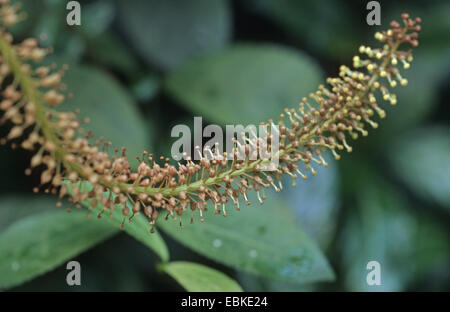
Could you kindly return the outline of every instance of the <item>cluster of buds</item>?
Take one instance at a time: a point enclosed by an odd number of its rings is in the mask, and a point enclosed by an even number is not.
[[[265,198],[265,189],[274,188],[278,193],[283,187],[281,181],[283,175],[289,175],[294,182],[299,177],[306,179],[309,173],[316,174],[313,164],[328,166],[322,154],[328,149],[339,160],[341,150],[352,151],[349,138],[354,139],[368,134],[367,125],[375,128],[379,125],[373,119],[376,112],[382,119],[386,112],[378,105],[375,92],[381,92],[383,99],[395,105],[397,100],[390,90],[398,84],[406,85],[408,81],[400,75],[397,65],[402,62],[404,69],[409,68],[412,58],[411,52],[399,50],[401,43],[417,46],[417,34],[420,30],[420,19],[412,19],[406,14],[402,14],[403,28],[396,22],[391,22],[391,29],[376,34],[375,38],[385,45],[381,48],[360,47],[359,52],[367,57],[354,56],[354,69],[341,65],[339,77],[327,79],[328,86],[321,85],[316,92],[302,99],[297,108],[287,109],[280,115],[277,131],[271,131],[267,136],[267,151],[272,149],[271,142],[279,142],[277,149],[280,164],[270,172],[262,169],[268,160],[260,159],[252,160],[245,146],[239,146],[235,140],[235,151],[242,147],[247,157],[230,161],[218,152],[210,151],[211,156],[195,162],[190,159],[175,164],[169,158],[154,159],[153,155],[146,152],[137,157],[137,170],[133,170],[127,157],[125,148],[110,150],[112,143],[101,138],[94,142],[92,132],[84,133],[76,112],[54,112],[50,107],[60,104],[64,99],[61,77],[64,72],[51,67],[39,67],[32,69],[28,62],[40,60],[48,51],[39,48],[36,39],[28,39],[14,46],[11,35],[4,30],[0,30],[0,76],[2,88],[0,107],[4,112],[0,122],[10,121],[13,126],[7,137],[1,140],[2,144],[10,143],[35,152],[26,174],[32,174],[32,169],[39,168],[41,175],[41,188],[62,198],[69,195],[69,200],[76,208],[87,201],[92,209],[100,204],[102,209],[98,217],[117,208],[123,212],[124,220],[132,220],[133,216],[143,212],[153,226],[160,212],[165,212],[166,216],[178,220],[184,212],[190,211],[192,223],[196,212],[203,221],[203,214],[209,202],[214,208],[214,213],[226,216],[226,204],[231,201],[239,211],[241,201],[248,205],[248,191],[255,191],[261,205]],[[15,12],[6,1],[2,0],[0,12]],[[276,122],[270,120],[264,124],[270,129]],[[2,20],[3,26],[11,26],[10,21]],[[261,145],[247,138],[247,144]]]

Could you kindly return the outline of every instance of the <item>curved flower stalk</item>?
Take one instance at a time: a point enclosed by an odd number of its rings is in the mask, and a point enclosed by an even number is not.
[[[216,151],[208,151],[211,157],[202,157],[199,162],[187,161],[173,165],[167,157],[159,163],[147,151],[137,157],[139,164],[137,171],[133,171],[126,157],[126,149],[116,150],[112,157],[107,153],[112,143],[100,137],[95,143],[91,143],[92,133],[83,134],[76,112],[56,112],[51,108],[64,102],[63,86],[61,80],[64,71],[45,66],[33,66],[44,58],[48,51],[39,47],[37,39],[31,38],[13,45],[13,39],[6,29],[20,19],[17,6],[11,6],[7,0],[0,0],[0,14],[2,27],[0,31],[0,77],[2,84],[2,96],[0,107],[4,112],[0,123],[10,122],[12,127],[7,137],[1,140],[2,144],[10,143],[13,148],[18,146],[35,152],[26,174],[31,174],[34,168],[41,170],[40,188],[61,198],[71,193],[69,200],[74,206],[89,199],[92,208],[101,203],[104,212],[120,207],[126,220],[143,211],[153,226],[158,216],[158,212],[163,210],[176,219],[184,212],[198,213],[203,222],[202,214],[208,202],[213,203],[215,213],[226,216],[225,204],[231,200],[239,210],[242,202],[249,203],[246,192],[255,191],[261,204],[265,198],[264,189],[273,187],[277,191],[282,190],[281,175],[290,175],[295,186],[295,179],[299,177],[306,179],[308,171],[315,175],[313,164],[328,166],[322,155],[327,148],[339,160],[341,151],[352,152],[349,140],[368,135],[367,126],[377,128],[378,124],[374,119],[376,113],[381,118],[385,118],[385,111],[377,104],[376,93],[381,93],[383,99],[395,105],[398,99],[390,90],[398,84],[405,86],[408,82],[400,73],[398,65],[408,69],[413,58],[411,52],[398,49],[403,44],[414,47],[418,45],[418,33],[420,29],[420,18],[411,19],[408,14],[402,14],[403,27],[397,22],[391,22],[389,30],[375,33],[375,38],[383,44],[379,49],[361,45],[359,49],[361,56],[353,56],[353,68],[340,66],[339,78],[327,78],[328,86],[320,85],[317,91],[302,99],[297,108],[285,109],[277,122],[270,120],[264,123],[267,127],[277,123],[279,130],[268,132],[266,140],[247,139],[248,144],[265,147],[268,151],[272,150],[271,143],[276,135],[280,143],[278,148],[279,166],[273,171],[263,171],[262,167],[268,160],[250,160],[249,149],[235,141],[234,160],[228,161]],[[239,151],[245,152],[246,158],[240,161],[236,156]],[[88,181],[92,186],[85,189],[83,181]]]

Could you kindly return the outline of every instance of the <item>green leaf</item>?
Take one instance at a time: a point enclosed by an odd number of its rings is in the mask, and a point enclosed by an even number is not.
[[[35,14],[39,16],[38,22],[31,28],[32,36],[39,38],[40,36],[44,35],[44,40],[41,40],[40,44],[44,46],[55,46],[56,43],[59,36],[64,33],[66,24],[66,12],[65,5],[60,1],[44,1],[40,6],[32,11],[25,12],[29,15],[34,15],[33,12],[39,11],[41,14]]]
[[[126,74],[131,77],[134,77],[139,70],[139,65],[134,57],[127,48],[125,44],[119,39],[115,33],[110,32],[106,32],[94,38],[93,38],[87,42],[87,48],[89,56],[102,65],[112,68]]]
[[[96,37],[106,31],[110,26],[115,16],[115,9],[113,1],[97,1],[92,3],[84,4],[82,8],[82,26],[79,30],[83,32],[87,36],[92,38]]]
[[[119,5],[123,27],[130,40],[144,60],[163,69],[172,69],[188,59],[208,52],[220,49],[228,42],[231,30],[230,19],[230,12],[227,2],[223,0],[203,0],[193,1],[167,0],[163,1],[153,0],[142,1],[136,0],[120,0]]]
[[[12,287],[44,273],[60,265],[80,253],[117,233],[115,228],[104,222],[96,222],[92,220],[86,220],[86,213],[75,211],[70,214],[64,211],[54,209],[45,212],[37,213],[32,213],[28,216],[19,219],[15,218],[13,222],[0,231],[0,244],[1,248],[0,259],[0,289]],[[3,214],[7,210],[19,214],[23,213],[19,210],[24,207],[28,210],[32,207],[39,211],[45,210],[49,207],[55,207],[55,201],[50,199],[34,197],[18,199],[8,199],[0,201],[0,208]]]
[[[109,210],[103,213],[103,206],[99,203],[95,208],[90,208],[91,198],[81,203],[85,206],[88,207],[95,217],[97,217],[101,214],[101,219],[103,219],[107,222],[114,225],[115,228],[120,228],[123,223],[123,230],[148,247],[152,250],[164,261],[169,261],[169,253],[166,244],[158,232],[150,233],[150,227],[146,218],[142,214],[136,215],[133,217],[131,222],[127,222],[131,216],[132,207],[130,203],[128,202],[130,209],[130,213],[125,219],[119,204],[114,211],[110,212]],[[80,190],[89,192],[92,188],[89,182],[85,181],[80,184]],[[71,184],[69,182],[65,182],[68,187],[70,195],[72,190]],[[104,195],[109,197],[109,192],[105,192]],[[115,198],[114,193],[111,197]]]
[[[433,127],[418,129],[406,133],[396,140],[390,149],[389,158],[393,169],[406,185],[410,187],[414,192],[429,201],[440,205],[450,211],[450,177],[448,173],[450,172],[450,128],[445,126],[435,126]]]
[[[25,197],[24,199],[22,194],[13,194],[13,195],[2,197],[0,201],[0,232],[6,229],[7,227],[21,219],[36,214],[56,209],[55,205],[57,201],[51,201],[49,198],[40,196],[41,197]],[[37,200],[37,205],[29,205],[32,199]]]
[[[317,88],[322,78],[320,69],[310,57],[298,51],[271,45],[238,45],[206,57],[199,58],[171,74],[166,82],[167,90],[182,104],[195,113],[203,116],[210,121],[225,124],[229,123],[246,125],[250,123],[257,124],[262,121],[278,116],[285,107],[295,107],[302,97],[306,96]]]
[[[296,187],[290,187],[292,180],[290,177],[284,177],[283,185],[287,186],[284,191],[283,195],[288,201],[304,230],[313,240],[317,242],[322,249],[326,249],[334,238],[337,224],[336,221],[339,207],[338,192],[338,180],[337,163],[333,157],[327,152],[324,157],[329,165],[326,167],[312,165],[317,172],[316,176],[311,176],[307,180],[297,179],[296,183]]]
[[[160,269],[168,274],[183,286],[187,291],[194,292],[242,292],[242,289],[237,282],[221,272],[211,268],[199,264],[181,261],[177,262],[172,262],[160,265]]]
[[[132,90],[134,95],[136,99],[142,102],[148,102],[154,98],[155,98],[158,93],[160,86],[160,82],[157,76],[152,74],[148,74],[141,78],[133,85]]]
[[[127,149],[127,155],[132,165],[136,165],[135,156],[141,154],[143,150],[151,149],[149,132],[132,98],[120,84],[108,74],[92,67],[82,66],[73,66],[66,73],[64,77],[64,81],[68,86],[68,92],[74,94],[69,100],[58,109],[72,111],[78,108],[81,110],[80,118],[89,117],[92,121],[87,125],[82,126],[88,130],[92,130],[97,139],[101,136],[113,143],[113,147],[120,147],[125,146]],[[114,152],[111,148],[109,152]]]
[[[365,180],[360,182],[360,187],[358,191],[356,207],[348,205],[349,214],[345,218],[342,235],[338,241],[338,248],[342,266],[341,275],[347,291],[406,291],[412,283],[420,281],[426,274],[433,274],[433,270],[440,267],[444,268],[450,261],[448,249],[449,243],[448,236],[443,228],[428,216],[422,213],[417,213],[395,189],[373,173]],[[369,272],[366,267],[369,261],[379,261],[381,269],[381,285],[369,286],[366,281],[366,277]]]
[[[229,216],[214,215],[212,206],[205,214],[205,222],[201,223],[197,221],[193,225],[189,224],[190,218],[189,213],[185,213],[182,217],[184,228],[180,230],[176,222],[161,220],[157,225],[173,238],[205,256],[224,264],[252,273],[277,280],[303,283],[334,279],[333,272],[320,250],[306,235],[295,222],[295,219],[280,198],[274,194],[266,200],[261,208],[252,194],[249,199],[256,204],[244,207],[238,212],[232,204],[227,205],[227,212]]]

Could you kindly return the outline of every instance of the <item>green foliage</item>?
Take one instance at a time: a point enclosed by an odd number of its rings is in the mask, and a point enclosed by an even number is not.
[[[214,215],[212,206],[205,215],[205,222],[201,223],[197,220],[193,225],[189,224],[190,218],[186,213],[183,217],[184,228],[180,230],[175,222],[160,222],[159,226],[173,238],[205,256],[227,265],[272,279],[300,283],[328,280],[332,280],[334,275],[324,256],[317,247],[300,228],[294,217],[283,201],[274,194],[270,194],[263,206],[259,207],[256,198],[251,198],[253,205],[242,208],[239,212],[231,203],[226,208],[229,215],[225,218],[220,215]]]
[[[121,17],[122,24],[130,39],[140,54],[149,64],[157,66],[167,71],[174,68],[190,58],[222,48],[230,38],[230,13],[226,0],[203,0],[193,1],[168,0],[164,1],[152,0],[143,1],[131,0],[120,0],[119,5],[122,12]]]
[[[320,166],[316,166],[317,176],[312,176],[306,180],[298,180],[296,187],[291,187],[292,180],[286,177],[282,183],[287,186],[283,191],[283,196],[291,207],[305,232],[323,249],[329,247],[335,235],[337,225],[336,220],[339,211],[339,207],[337,203],[339,199],[339,193],[336,187],[339,177],[337,165],[332,156],[328,154],[324,157],[329,164],[327,168]]]
[[[91,207],[91,200],[90,199],[81,203],[85,206],[92,212],[93,217],[101,216],[101,219],[104,219],[118,229],[122,227],[128,234],[132,236],[155,252],[163,261],[169,261],[169,255],[167,247],[159,234],[155,232],[150,235],[150,228],[147,220],[142,214],[133,216],[132,223],[128,221],[131,215],[126,218],[122,215],[122,211],[119,207],[110,213],[108,212],[102,213],[103,207],[100,203],[94,207]],[[87,181],[79,186],[79,187],[91,191],[92,187]],[[70,183],[66,183],[69,188],[69,194],[72,190]],[[132,207],[131,204],[129,204],[131,211]]]
[[[403,291],[407,290],[405,286],[414,279],[418,279],[435,268],[444,267],[450,260],[448,252],[449,240],[441,226],[424,214],[419,214],[420,219],[416,219],[414,215],[411,215],[410,208],[400,194],[387,185],[372,181],[368,183],[358,198],[356,205],[351,207],[344,224],[344,230],[340,239],[341,252],[339,257],[348,269],[343,277],[347,290],[356,291]],[[381,264],[382,272],[382,285],[375,288],[366,284],[366,264],[373,259]],[[377,174],[373,174],[370,178],[374,178]],[[414,277],[410,273],[414,271]]]
[[[181,261],[179,262],[171,262],[159,266],[161,270],[168,274],[182,285],[187,291],[194,292],[241,292],[242,290],[238,283],[221,272],[199,264]]]
[[[171,75],[166,82],[167,90],[182,104],[187,108],[195,113],[200,114],[210,121],[225,124],[257,124],[261,121],[277,117],[285,107],[294,105],[303,97],[314,91],[322,80],[321,71],[311,58],[300,52],[272,45],[237,45],[194,61],[182,67]]]
[[[426,201],[434,202],[450,211],[450,177],[448,173],[450,172],[450,128],[443,126],[436,126],[420,129],[416,129],[399,137],[394,144],[389,155],[391,160],[393,169],[407,186],[417,195],[422,197]]]
[[[105,33],[105,34],[98,36],[87,42],[87,52],[90,57],[100,64],[123,73],[134,76],[138,70],[138,66],[137,62],[129,51],[125,47],[122,41],[118,38],[116,34],[109,32]]]
[[[20,199],[12,198],[1,199],[0,206],[1,216],[10,222],[3,221],[0,230],[0,244],[1,248],[0,259],[0,289],[11,287],[22,283],[39,275],[43,274],[69,260],[85,250],[94,246],[116,233],[117,229],[103,222],[96,222],[92,220],[86,220],[86,212],[76,211],[70,214],[64,211],[50,210],[49,207],[55,207],[55,199],[30,197]],[[19,210],[22,215],[26,211],[27,215],[22,218],[18,219],[15,210]],[[39,211],[49,210],[44,212]]]

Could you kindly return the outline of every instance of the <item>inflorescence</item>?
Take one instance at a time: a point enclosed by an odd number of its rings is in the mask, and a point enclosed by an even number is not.
[[[13,148],[20,146],[35,153],[26,172],[29,176],[35,168],[40,170],[40,188],[61,198],[68,196],[71,204],[78,208],[82,202],[88,201],[91,209],[100,204],[103,208],[98,217],[104,212],[120,208],[125,219],[131,220],[133,216],[143,211],[152,226],[162,210],[175,219],[189,209],[193,217],[195,212],[199,213],[201,221],[208,202],[212,203],[216,214],[228,215],[224,206],[230,201],[239,209],[241,200],[250,205],[247,194],[251,190],[256,192],[258,200],[262,205],[265,198],[264,189],[273,187],[278,193],[283,187],[281,181],[282,175],[292,176],[294,186],[296,177],[307,178],[307,172],[317,174],[312,164],[327,166],[323,154],[328,148],[337,160],[341,150],[352,151],[349,140],[368,135],[367,126],[377,129],[378,123],[373,120],[375,113],[381,118],[385,117],[385,112],[377,103],[376,92],[380,93],[383,99],[393,105],[397,104],[397,97],[390,90],[399,84],[404,86],[409,82],[400,74],[399,65],[408,70],[413,59],[411,51],[398,50],[402,44],[417,47],[421,18],[411,19],[408,14],[402,14],[403,27],[396,21],[390,22],[390,30],[375,33],[375,38],[383,44],[382,48],[359,47],[360,56],[353,56],[353,69],[344,65],[340,67],[339,77],[327,79],[328,86],[320,85],[317,91],[302,99],[297,108],[285,109],[277,123],[279,130],[267,133],[268,151],[273,136],[278,136],[279,142],[278,152],[279,164],[275,171],[262,171],[265,160],[250,160],[249,156],[242,160],[227,161],[223,155],[209,151],[212,157],[204,157],[197,163],[189,159],[174,166],[167,157],[159,163],[151,154],[144,151],[141,157],[137,157],[139,164],[135,172],[127,159],[125,147],[111,155],[107,152],[112,144],[101,137],[96,142],[92,141],[92,132],[84,133],[77,118],[77,112],[58,112],[51,109],[65,101],[64,86],[61,81],[65,68],[58,70],[53,66],[38,66],[49,51],[40,47],[36,38],[30,38],[13,45],[13,36],[6,30],[21,19],[18,6],[9,4],[9,0],[0,0],[0,79],[2,86],[0,108],[4,113],[0,120],[1,124],[8,122],[13,125],[8,135],[0,141],[1,145],[9,142]],[[241,148],[248,155],[248,149],[235,141],[235,152]],[[88,181],[92,186],[84,190],[83,185]],[[264,124],[270,128],[274,121],[270,120]],[[263,144],[247,139],[248,144]]]

